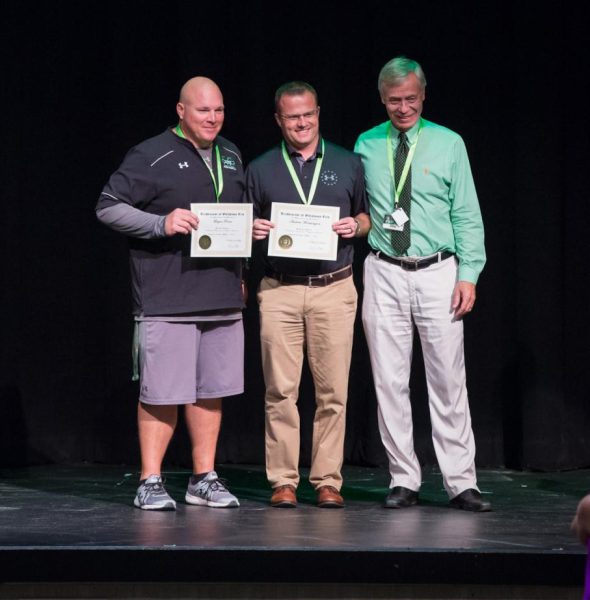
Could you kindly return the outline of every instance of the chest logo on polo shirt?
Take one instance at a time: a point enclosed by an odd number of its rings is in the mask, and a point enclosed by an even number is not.
[[[222,156],[222,161],[224,170],[225,169],[234,170],[235,172],[236,168],[236,163],[234,158],[232,157],[226,156]]]
[[[180,169],[187,168],[190,166],[186,160],[184,163],[179,162],[178,165]]]
[[[320,181],[325,185],[330,186],[335,186],[338,181],[338,177],[335,171],[327,170],[323,171],[320,177]]]

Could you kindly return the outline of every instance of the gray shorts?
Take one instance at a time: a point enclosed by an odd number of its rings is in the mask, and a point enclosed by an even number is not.
[[[144,321],[138,322],[139,346],[140,401],[147,404],[168,405],[191,404],[200,399],[220,398],[243,393],[244,386],[243,377],[244,336],[242,319],[225,321],[177,322]]]

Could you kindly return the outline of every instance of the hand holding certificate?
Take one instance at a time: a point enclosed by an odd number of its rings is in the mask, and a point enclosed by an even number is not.
[[[271,219],[275,226],[269,233],[269,239],[268,256],[274,256],[323,260],[337,260],[338,236],[332,229],[332,224],[339,219],[340,207],[272,202]]]
[[[249,257],[251,253],[252,231],[252,205],[237,203],[191,203],[191,210],[199,217],[199,225],[197,230],[192,232],[191,247],[191,257]]]

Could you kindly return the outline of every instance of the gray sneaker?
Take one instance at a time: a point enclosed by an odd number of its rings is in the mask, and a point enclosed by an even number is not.
[[[163,485],[162,477],[159,475],[151,474],[145,481],[141,482],[137,490],[137,494],[134,501],[134,505],[139,508],[145,510],[176,510],[176,503],[167,493]]]
[[[195,483],[192,475],[189,481],[188,488],[185,497],[186,502],[190,504],[197,505],[221,508],[230,507],[237,507],[240,505],[238,500],[225,486],[221,479],[219,479],[215,471],[210,471],[205,478]]]

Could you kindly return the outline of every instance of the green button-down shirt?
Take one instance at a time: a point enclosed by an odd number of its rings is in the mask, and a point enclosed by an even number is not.
[[[421,118],[407,133],[409,145],[418,141],[411,167],[412,201],[411,208],[411,243],[406,256],[426,256],[445,250],[455,253],[459,260],[459,280],[476,283],[485,263],[484,232],[480,209],[464,142],[457,133]],[[364,164],[366,185],[369,199],[372,226],[368,239],[371,247],[391,256],[397,255],[391,244],[391,233],[383,227],[384,216],[392,213],[394,204],[394,187],[388,162],[387,148],[389,120],[361,134],[356,142],[355,151],[361,155]],[[392,127],[391,133],[393,157],[396,151],[399,131]],[[420,122],[422,129],[418,138]]]

